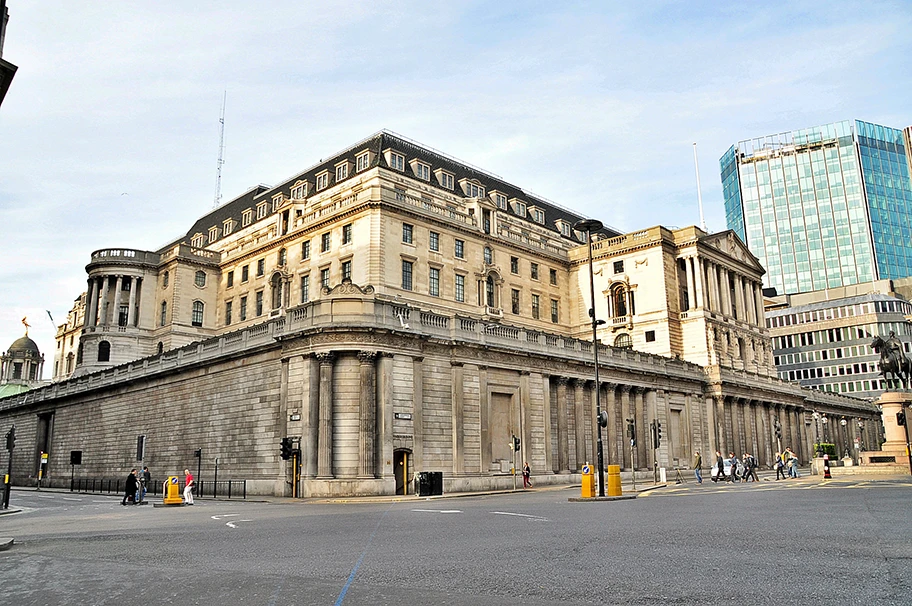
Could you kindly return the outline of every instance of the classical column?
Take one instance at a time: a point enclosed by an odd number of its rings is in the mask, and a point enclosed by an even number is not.
[[[592,420],[589,424],[590,431],[589,432],[590,440],[587,460],[596,464],[598,460],[597,451],[598,434],[599,426],[598,421],[595,417],[596,405],[596,394],[598,394],[600,402],[602,405],[602,411],[606,411],[605,406],[606,401],[603,395],[597,391],[603,388],[604,383],[597,384],[593,381],[587,383],[589,397],[586,412],[587,419]],[[605,437],[603,432],[603,457],[607,466],[609,460],[608,451],[611,447],[606,447]]]
[[[108,324],[108,311],[109,307],[108,302],[109,278],[108,276],[102,276],[101,278],[103,282],[102,287],[102,294],[99,301],[100,319],[98,324],[105,326]]]
[[[617,409],[617,402],[615,390],[617,384],[608,382],[603,384],[605,387],[605,397],[603,401],[603,409],[607,414],[608,420],[608,424],[603,435],[603,444],[604,454],[608,464],[623,466],[623,462],[618,455],[619,449],[618,439],[620,430],[620,416]]]
[[[797,426],[799,438],[798,446],[799,450],[799,460],[802,462],[809,462],[812,457],[810,455],[807,426],[805,422],[806,416],[803,406],[796,409],[797,422]]]
[[[317,475],[319,479],[333,479],[333,411],[333,368],[334,354],[329,352],[316,353],[316,357],[319,362],[319,421]]]
[[[359,478],[371,478],[376,477],[376,441],[375,437],[377,424],[376,411],[376,388],[375,361],[378,354],[374,351],[360,351],[357,356],[360,363],[359,371],[360,387],[359,442]]]
[[[464,416],[464,365],[460,362],[451,362],[451,372],[452,430],[451,434],[452,442],[452,471],[454,475],[463,475],[465,471]]]
[[[530,401],[530,371],[522,370],[520,374],[519,400],[521,424],[522,424],[521,449],[522,456],[519,464],[528,461],[534,462],[535,456],[535,450],[541,451],[541,444],[533,444],[532,438],[533,434],[533,428],[532,405]]]
[[[413,462],[412,469],[416,471],[420,470],[424,467],[423,454],[424,425],[423,420],[423,357],[416,356],[412,358],[412,403],[413,425]],[[482,382],[481,401],[481,410],[483,427],[489,418],[488,401],[484,382]],[[488,460],[490,464],[491,449],[490,440],[487,444]]]
[[[633,469],[632,453],[629,447],[629,437],[626,433],[627,419],[633,419],[633,415],[630,400],[630,392],[633,386],[627,385],[620,385],[621,397],[621,403],[620,407],[621,417],[621,425],[619,433],[621,440],[621,452],[622,456],[619,460],[623,459],[623,466],[627,469]]]
[[[320,380],[320,363],[316,356],[305,359],[308,366],[308,381],[306,398],[302,403],[305,408],[303,419],[301,452],[302,450],[302,473],[305,478],[316,478],[319,444],[320,404],[319,384]]]
[[[694,279],[692,261],[692,257],[685,257],[684,259],[687,287],[687,297],[688,307],[682,311],[687,311],[696,307]]]
[[[89,278],[87,281],[87,288],[86,311],[84,318],[84,327],[90,327],[95,325],[95,314],[97,295],[97,286],[95,278]]]
[[[378,352],[376,377],[377,387],[377,400],[376,449],[378,477],[383,478],[394,477],[395,473],[393,457],[393,427],[394,421],[393,398],[393,378],[394,359],[390,353]],[[408,465],[411,467],[411,460]],[[407,482],[410,478],[405,478]]]
[[[704,279],[702,258],[695,255],[693,258],[695,269],[694,273],[696,294],[696,307],[703,308],[707,307],[706,296],[704,290]]]
[[[716,269],[716,264],[711,262],[707,261],[707,282],[708,286],[710,303],[709,304],[711,311],[718,312],[720,311],[720,307],[718,295],[718,277]]]
[[[637,439],[637,463],[642,469],[650,464],[647,452],[647,445],[649,433],[649,419],[645,409],[644,396],[646,389],[640,386],[634,386],[634,391]]]
[[[726,415],[725,396],[720,395],[713,396],[715,411],[715,416],[716,448],[725,455],[727,456],[728,446],[731,442],[727,436],[726,425]]]
[[[118,326],[120,325],[119,321],[120,307],[122,299],[122,287],[123,275],[117,275],[116,278],[113,302],[113,314],[112,323]]]
[[[139,279],[141,278],[130,277],[130,294],[129,296],[127,326],[132,327],[135,325],[135,305]]]
[[[568,419],[568,391],[567,386],[569,379],[566,377],[558,377],[557,398],[558,452],[558,461],[559,473],[565,474],[570,473],[569,464],[569,442]]]
[[[756,307],[756,311],[759,325],[764,326],[766,325],[765,318],[765,314],[763,301],[762,286],[758,283],[754,283],[753,297],[754,303]]]
[[[652,468],[657,461],[661,461],[661,456],[662,452],[667,451],[667,442],[669,438],[669,428],[667,424],[667,416],[664,411],[660,409],[658,397],[658,391],[653,389],[649,389],[644,391],[644,413],[650,423],[653,420],[662,423],[663,431],[663,437],[659,451],[655,449],[654,444],[650,443],[647,446],[647,455],[648,467]],[[651,443],[651,435],[648,429],[650,424],[648,422],[645,436]]]
[[[586,419],[584,390],[585,384],[584,380],[576,379],[574,382],[574,411],[575,445],[575,464],[574,471],[579,471],[588,458],[586,455],[586,442],[585,419]]]
[[[554,469],[553,448],[552,441],[551,392],[551,376],[541,376],[542,382],[543,407],[542,416],[543,414],[544,445],[544,468],[553,473]]]

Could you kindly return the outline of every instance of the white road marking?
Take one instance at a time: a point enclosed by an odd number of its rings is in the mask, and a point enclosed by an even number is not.
[[[535,520],[540,521],[548,521],[548,519],[543,517],[527,514],[516,513],[495,511],[496,512],[491,512],[492,514],[513,516],[526,518]]]
[[[237,529],[237,525],[233,522],[227,522],[226,525],[227,526],[233,529]],[[253,520],[238,520],[238,522],[250,522]]]
[[[420,509],[413,509],[412,512],[421,512],[438,513],[445,514],[462,513],[462,510],[442,510]]]
[[[62,497],[62,500],[73,501],[77,502],[81,502],[82,500],[83,499],[75,498]]]
[[[211,519],[216,520],[220,520],[227,517],[235,517],[241,515],[236,513],[234,514],[220,514],[211,516]]]

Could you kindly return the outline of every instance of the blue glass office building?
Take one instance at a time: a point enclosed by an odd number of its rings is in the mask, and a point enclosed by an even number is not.
[[[766,286],[776,288],[780,294],[791,294],[886,279],[912,276],[912,180],[910,176],[910,129],[902,130],[855,120],[841,122],[743,141],[732,147],[719,159],[728,228],[734,230],[767,269]]]

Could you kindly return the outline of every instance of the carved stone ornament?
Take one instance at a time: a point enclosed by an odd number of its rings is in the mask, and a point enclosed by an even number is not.
[[[353,283],[350,279],[346,278],[339,284],[331,288],[325,286],[322,290],[322,294],[331,296],[334,295],[369,295],[375,292],[374,286],[368,285],[363,287]]]

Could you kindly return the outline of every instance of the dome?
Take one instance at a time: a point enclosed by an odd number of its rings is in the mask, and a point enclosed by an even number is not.
[[[17,353],[33,354],[37,356],[41,354],[36,343],[26,335],[13,342],[13,343],[8,349],[7,353],[11,355]]]

